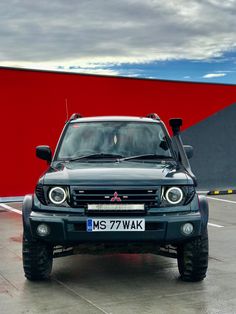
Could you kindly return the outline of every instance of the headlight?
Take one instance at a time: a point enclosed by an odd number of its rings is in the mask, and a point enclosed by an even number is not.
[[[178,186],[180,187],[174,186],[164,186],[162,187],[161,196],[161,201],[160,206],[163,207],[169,207],[178,205],[179,206],[186,205],[190,203],[193,199],[196,193],[195,188],[193,185],[187,185],[185,186]]]
[[[167,189],[165,193],[165,197],[167,201],[171,204],[175,205],[180,203],[183,199],[183,192],[181,188],[177,187],[171,187]]]
[[[65,190],[61,187],[53,187],[49,192],[49,200],[54,204],[59,205],[63,203],[66,199],[67,198],[67,194]]]

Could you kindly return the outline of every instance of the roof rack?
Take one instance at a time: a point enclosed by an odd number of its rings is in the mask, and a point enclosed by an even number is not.
[[[69,119],[69,121],[76,120],[74,119],[82,118],[82,115],[78,113],[73,113]]]
[[[155,113],[151,113],[146,116],[146,117],[154,120],[160,120],[160,117]]]

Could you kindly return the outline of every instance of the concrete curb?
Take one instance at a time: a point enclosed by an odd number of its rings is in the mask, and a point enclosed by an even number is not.
[[[223,195],[236,194],[236,190],[234,189],[229,189],[225,190],[213,190],[208,192],[207,195]]]

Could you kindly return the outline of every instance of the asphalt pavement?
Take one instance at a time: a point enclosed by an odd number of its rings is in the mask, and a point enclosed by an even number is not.
[[[210,247],[209,270],[205,280],[197,283],[190,283],[182,282],[179,278],[176,260],[149,254],[123,254],[93,256],[87,255],[78,255],[55,259],[51,280],[44,282],[30,282],[25,279],[22,267],[21,248],[22,231],[21,216],[21,203],[0,203],[0,314],[37,313],[128,313],[163,313],[173,314],[184,313],[188,314],[195,313],[223,313],[228,314],[236,312],[236,195],[209,197],[210,211],[209,227]]]

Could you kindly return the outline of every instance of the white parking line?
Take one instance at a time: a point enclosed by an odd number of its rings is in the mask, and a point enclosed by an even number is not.
[[[214,227],[221,228],[225,227],[222,225],[215,224],[211,223],[208,223],[208,225]]]
[[[213,197],[209,197],[209,195],[207,198],[212,200],[224,202],[236,204],[236,201],[229,200],[223,199]]]
[[[6,204],[2,203],[0,203],[0,207],[2,207],[8,210],[16,213],[22,215],[22,211],[21,211],[10,206]]]

